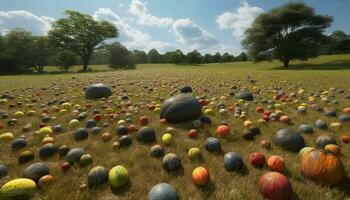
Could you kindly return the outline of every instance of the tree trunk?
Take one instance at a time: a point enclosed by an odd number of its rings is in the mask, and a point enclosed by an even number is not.
[[[88,68],[89,61],[90,60],[85,58],[83,64],[83,72],[86,72]]]
[[[290,60],[288,59],[284,59],[283,62],[284,68],[288,68],[287,69],[289,68],[289,64]]]

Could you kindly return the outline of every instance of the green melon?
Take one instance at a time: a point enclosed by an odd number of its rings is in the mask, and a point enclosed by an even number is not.
[[[6,198],[22,198],[32,196],[34,193],[36,188],[36,184],[33,180],[25,178],[20,178],[12,180],[11,180],[1,187],[0,192],[0,199],[1,197]]]
[[[129,176],[128,172],[126,168],[120,165],[113,167],[109,172],[108,179],[109,177],[109,182],[112,187],[118,188],[123,186],[127,184],[129,180]]]

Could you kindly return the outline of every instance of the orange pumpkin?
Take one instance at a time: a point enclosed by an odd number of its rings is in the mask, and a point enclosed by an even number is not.
[[[332,154],[322,150],[316,149],[306,153],[302,158],[300,168],[302,174],[307,178],[312,180],[317,183],[326,184],[326,185],[335,186],[340,183],[343,179],[345,175],[344,168],[340,159]]]
[[[341,153],[341,148],[337,145],[333,144],[329,144],[324,147],[324,148],[326,151],[331,153],[337,156],[339,156]]]
[[[269,157],[267,163],[270,170],[275,171],[282,173],[285,169],[285,163],[284,159],[280,156],[276,155],[273,155]]]
[[[340,136],[340,140],[345,143],[349,143],[350,141],[350,136],[349,136],[345,134],[344,134]]]
[[[217,127],[216,131],[218,136],[224,137],[228,135],[229,135],[230,131],[230,128],[226,125],[219,125],[221,126]]]
[[[194,169],[192,173],[192,180],[194,184],[198,186],[202,186],[206,184],[210,181],[209,171],[206,168],[202,167],[198,167]]]
[[[350,107],[346,108],[344,108],[343,111],[344,113],[348,113],[349,115],[350,111]]]

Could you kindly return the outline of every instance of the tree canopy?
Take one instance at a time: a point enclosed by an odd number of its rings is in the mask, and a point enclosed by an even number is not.
[[[99,46],[102,42],[109,38],[114,38],[118,36],[118,31],[116,27],[112,24],[106,21],[96,21],[89,15],[84,14],[74,11],[70,10],[66,10],[65,13],[66,17],[58,20],[53,23],[52,28],[49,32],[49,38],[52,43],[59,47],[63,49],[68,49],[74,52],[80,56],[83,62],[83,71],[87,71],[88,64],[91,57],[93,53]]]
[[[284,67],[288,67],[290,60],[294,59],[305,60],[309,58],[317,56],[319,52],[318,50],[326,38],[323,33],[326,28],[329,27],[332,21],[332,17],[324,15],[317,15],[312,7],[310,7],[301,2],[291,2],[260,15],[255,19],[250,28],[245,31],[245,38],[242,42],[243,45],[248,51],[249,56],[256,61],[278,59],[283,63]]]

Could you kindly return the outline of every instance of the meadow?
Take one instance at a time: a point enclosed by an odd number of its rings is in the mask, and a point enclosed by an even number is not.
[[[258,186],[259,177],[269,171],[268,167],[256,168],[249,163],[249,153],[262,152],[267,158],[271,155],[281,155],[285,160],[287,169],[284,173],[291,183],[294,191],[292,199],[349,199],[350,189],[350,180],[346,178],[337,187],[330,187],[314,183],[304,177],[300,172],[300,158],[297,153],[284,150],[273,143],[273,135],[280,129],[287,127],[297,130],[300,124],[313,124],[318,119],[323,119],[328,123],[337,122],[339,118],[329,117],[310,108],[312,104],[317,104],[325,110],[331,108],[341,113],[350,103],[344,96],[350,94],[350,55],[319,56],[320,57],[304,61],[292,62],[288,70],[282,68],[280,62],[240,62],[219,64],[187,65],[159,64],[138,64],[136,70],[126,70],[110,71],[107,66],[92,66],[93,73],[76,73],[82,66],[74,66],[69,73],[58,74],[55,67],[45,67],[46,74],[40,75],[35,74],[29,75],[0,76],[0,94],[7,91],[15,98],[0,106],[0,110],[9,114],[9,119],[14,118],[14,112],[21,111],[35,110],[35,115],[20,117],[16,126],[6,126],[8,119],[0,119],[0,124],[6,125],[0,133],[11,132],[17,137],[24,134],[29,144],[19,151],[12,151],[10,143],[0,143],[0,164],[5,164],[9,170],[8,176],[0,179],[0,185],[21,175],[26,166],[36,162],[43,162],[47,163],[54,178],[54,183],[46,188],[37,189],[33,199],[82,199],[146,199],[149,191],[157,183],[166,182],[175,187],[181,199],[218,199],[222,200],[237,199],[262,199]],[[160,123],[159,114],[146,107],[151,104],[162,104],[161,99],[167,99],[172,93],[186,85],[192,86],[194,96],[204,99],[209,102],[208,106],[214,111],[210,116],[213,124],[208,128],[199,130],[200,134],[197,139],[187,138],[187,132],[192,123]],[[162,144],[161,137],[167,127],[175,127],[171,145],[162,145],[167,153],[175,153],[182,159],[182,168],[174,172],[167,172],[162,167],[162,160],[149,155],[150,147],[156,143],[146,144],[135,141],[135,133],[130,133],[133,145],[113,150],[112,143],[118,140],[119,136],[115,133],[117,124],[128,112],[132,113],[134,121],[130,123],[140,127],[139,117],[146,116],[150,119],[148,126],[155,129],[158,144]],[[43,109],[47,109],[51,118],[46,125],[62,124],[65,132],[52,135],[57,146],[66,145],[72,148],[80,147],[93,156],[93,164],[85,167],[73,166],[65,173],[60,166],[65,160],[56,155],[43,161],[38,155],[42,138],[35,133],[39,128]],[[130,184],[116,191],[112,191],[107,183],[94,189],[80,188],[86,183],[89,170],[98,164],[109,169],[116,165],[123,165],[129,172]],[[76,116],[72,113],[76,104],[89,116],[78,125],[84,128],[86,120],[91,119],[91,111],[96,108],[102,113],[102,119],[98,124],[108,123],[110,127],[105,127],[102,132],[109,132],[113,136],[110,141],[104,142],[100,135],[89,134],[88,140],[75,141],[73,134],[76,129],[68,127],[68,122]],[[241,137],[245,129],[243,120],[250,120],[255,124],[262,116],[254,110],[260,105],[266,109],[268,105],[280,104],[280,109],[292,119],[290,124],[272,121],[258,125],[262,132],[251,141],[245,140]],[[326,130],[314,129],[315,133],[303,135],[307,146],[314,147],[316,138],[325,134],[334,137],[341,148],[340,158],[348,175],[350,171],[350,144],[342,143],[339,138],[342,134],[350,135],[350,121],[339,127],[330,127]],[[204,141],[210,136],[216,137],[215,128],[224,122],[232,129],[229,137],[221,138],[222,153],[210,153],[204,149]],[[91,100],[85,99],[83,88],[94,83],[103,83],[111,87],[113,95],[107,99]],[[238,172],[227,172],[223,166],[223,154],[232,151],[237,152],[244,158],[245,168]],[[205,186],[199,188],[193,184],[191,178],[192,170],[198,166],[204,166],[209,170],[211,182]],[[248,113],[246,119],[234,116],[233,112],[228,111],[226,115],[221,115],[217,106],[221,103],[226,107],[239,106]],[[305,90],[303,95],[297,95],[292,102],[285,103],[274,99],[277,90],[283,90],[286,94],[297,93],[301,89]],[[48,105],[48,100],[64,100],[72,104],[67,113],[59,114],[52,109],[59,104]],[[229,95],[232,91],[237,95],[243,88],[253,92],[256,101],[243,103],[235,96]],[[19,154],[25,150],[32,150],[35,154],[35,159],[23,165],[19,165],[17,161]],[[199,147],[203,155],[203,161],[191,161],[186,153],[193,147]],[[328,101],[324,101],[316,97],[311,103],[308,97],[317,92],[329,91]],[[106,108],[110,108],[119,115],[115,120],[109,120]],[[300,103],[306,103],[307,113],[302,115],[296,111]],[[272,149],[267,149],[260,146],[261,139],[271,141]],[[22,128],[30,122],[32,129],[26,133],[22,133]],[[273,100],[267,104],[261,104],[262,99]],[[92,103],[92,108],[86,110],[85,103]],[[343,90],[345,93],[333,93],[337,89]],[[126,95],[130,98],[126,100],[120,98]],[[131,104],[132,108],[125,105]]]

